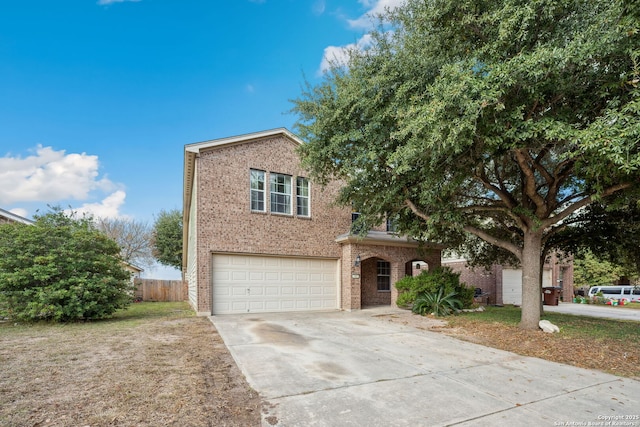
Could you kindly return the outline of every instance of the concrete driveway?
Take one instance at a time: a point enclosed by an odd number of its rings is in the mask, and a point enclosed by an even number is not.
[[[384,317],[398,309],[387,308],[354,312],[281,313],[214,316],[212,320],[249,383],[263,398],[263,426],[488,426],[505,425],[530,426],[587,425],[617,425],[606,422],[628,421],[640,427],[640,382],[615,376],[519,355],[457,340],[437,333],[390,322]]]

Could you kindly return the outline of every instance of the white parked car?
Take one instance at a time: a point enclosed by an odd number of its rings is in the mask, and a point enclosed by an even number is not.
[[[593,297],[602,292],[603,297],[611,299],[619,300],[624,299],[631,301],[640,302],[640,286],[594,286],[589,289],[588,296]]]

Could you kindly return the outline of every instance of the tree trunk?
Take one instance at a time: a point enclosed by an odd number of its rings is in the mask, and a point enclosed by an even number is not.
[[[540,275],[539,282],[539,295],[542,295],[542,288],[544,284],[543,278],[544,272],[544,268],[546,256],[544,254],[540,257],[541,259],[541,263],[539,277]],[[544,314],[544,305],[542,302],[540,305],[540,316],[542,317]]]
[[[522,308],[520,328],[528,330],[535,330],[539,329],[540,314],[542,309],[541,294],[541,273],[542,263],[541,259],[542,239],[542,235],[539,233],[526,232],[524,236],[524,244],[522,252]]]

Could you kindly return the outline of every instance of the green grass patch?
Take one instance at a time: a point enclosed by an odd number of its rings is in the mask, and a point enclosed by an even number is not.
[[[195,314],[187,302],[144,302],[131,304],[128,308],[115,312],[112,318],[100,320],[96,320],[84,322],[62,323],[39,322],[27,323],[22,323],[11,321],[4,321],[0,322],[0,337],[4,335],[11,334],[21,331],[32,333],[39,330],[63,330],[67,333],[79,333],[87,329],[92,329],[96,331],[103,330],[127,328],[134,327],[149,320],[158,319],[169,319],[181,317],[193,317]]]
[[[120,321],[127,320],[146,319],[156,317],[187,317],[194,316],[195,314],[187,302],[143,302],[139,303],[132,303],[127,309],[116,312],[111,320],[116,320]]]
[[[604,319],[560,313],[547,312],[540,318],[548,320],[561,328],[561,334],[568,338],[613,339],[622,341],[630,345],[640,345],[640,322],[622,320]],[[472,312],[449,318],[451,326],[456,326],[456,317],[483,322],[496,322],[511,326],[516,326],[520,323],[521,308],[512,306],[496,307],[488,306],[484,312]]]

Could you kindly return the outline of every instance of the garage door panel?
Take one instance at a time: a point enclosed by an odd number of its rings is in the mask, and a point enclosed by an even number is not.
[[[278,296],[280,295],[280,291],[279,287],[275,286],[266,286],[265,289],[265,295],[268,296]]]
[[[309,293],[312,295],[323,295],[323,290],[321,286],[310,286],[309,289]]]
[[[231,280],[237,282],[239,281],[242,282],[246,281],[248,277],[247,276],[247,272],[245,271],[233,271],[231,275]]]
[[[241,265],[244,266],[248,264],[249,260],[245,258],[233,257],[232,258],[230,255],[228,264],[237,266]]]
[[[279,276],[277,272],[265,272],[264,275],[264,279],[268,281],[277,281],[279,278]]]
[[[254,281],[258,281],[260,282],[265,280],[265,274],[264,272],[260,272],[253,271],[249,272],[249,280]]]
[[[338,300],[337,261],[310,258],[306,259],[239,255],[230,255],[214,254],[212,282],[213,290],[213,314],[260,312],[297,311],[325,309],[338,309]]]
[[[262,307],[263,311],[276,311],[279,309],[280,305],[278,301],[265,301]]]
[[[230,295],[237,296],[243,296],[247,294],[247,292],[245,287],[234,287],[230,288]]]
[[[280,290],[281,295],[294,295],[295,291],[294,292],[294,287],[290,286],[282,286],[281,285]]]
[[[279,310],[282,311],[294,311],[296,307],[295,305],[295,301],[293,300],[289,300],[285,299],[278,302]]]
[[[245,262],[249,265],[253,267],[264,267],[265,263],[265,258],[253,257],[252,258],[248,258]]]
[[[224,281],[229,280],[230,276],[230,272],[228,271],[214,271],[214,272],[213,276],[214,280],[220,280]]]

